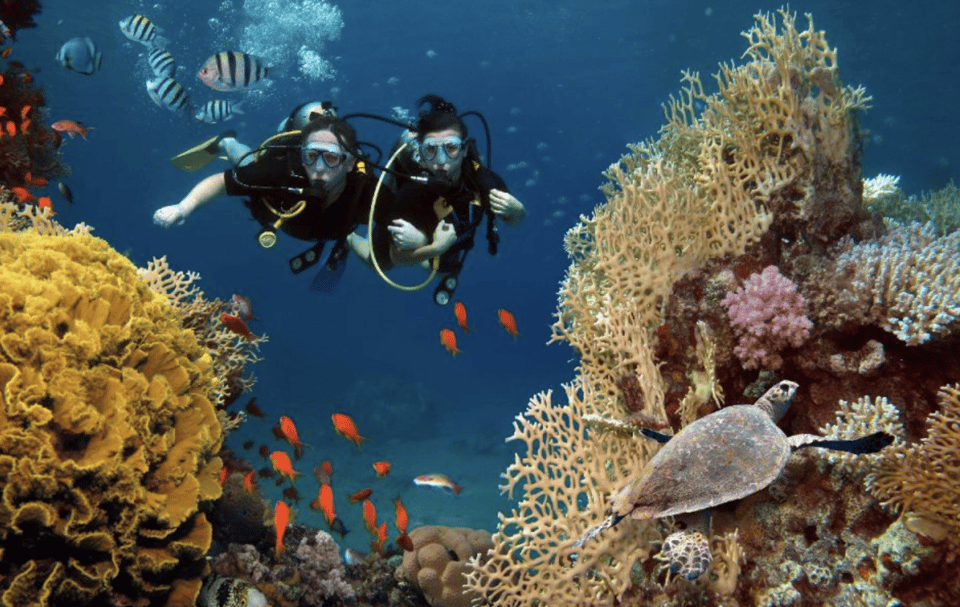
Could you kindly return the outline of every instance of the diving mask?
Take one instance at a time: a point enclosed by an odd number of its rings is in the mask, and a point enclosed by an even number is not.
[[[448,161],[452,162],[460,159],[466,146],[465,142],[459,137],[451,136],[453,137],[433,138],[426,138],[420,145],[420,154],[423,159],[430,162],[442,163]]]
[[[309,143],[301,147],[301,161],[304,167],[313,167],[321,158],[323,163],[328,169],[333,169],[337,168],[346,160],[348,156],[339,145],[328,143]],[[317,168],[322,171],[322,166]]]

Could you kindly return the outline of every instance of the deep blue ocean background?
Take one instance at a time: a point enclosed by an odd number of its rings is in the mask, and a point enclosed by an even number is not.
[[[198,104],[220,96],[194,78],[202,62],[215,51],[239,49],[240,31],[251,22],[242,0],[218,2],[45,1],[35,29],[20,31],[15,51],[48,93],[49,121],[70,118],[92,127],[87,140],[69,139],[60,150],[74,172],[66,179],[77,202],[69,207],[50,189],[61,224],[84,222],[140,266],[164,254],[175,269],[200,272],[207,296],[228,299],[234,291],[251,296],[261,320],[252,329],[270,334],[256,372],[255,395],[268,419],[252,419],[227,442],[259,468],[265,462],[239,446],[248,439],[282,449],[269,431],[280,415],[291,415],[310,448],[300,463],[298,522],[322,526],[321,517],[306,506],[318,491],[311,469],[326,458],[333,462],[337,508],[349,529],[346,545],[366,546],[359,507],[345,502],[345,494],[369,485],[382,518],[392,512],[391,498],[400,494],[411,513],[412,526],[436,523],[495,529],[497,511],[511,507],[497,489],[500,474],[512,459],[511,423],[533,394],[573,379],[574,353],[564,345],[545,346],[566,261],[563,233],[600,201],[601,172],[625,152],[625,144],[655,136],[664,119],[661,104],[678,89],[681,69],[699,71],[710,88],[719,62],[740,58],[755,12],[777,10],[779,2],[734,0],[723,3],[619,0],[596,3],[568,0],[497,2],[446,0],[349,1],[338,4],[345,27],[321,52],[337,72],[332,80],[309,80],[292,65],[268,88],[249,95],[247,114],[224,125],[206,125],[157,107],[146,94],[145,47],[125,39],[116,24],[126,16],[141,12],[162,27],[180,67],[177,76]],[[466,304],[473,333],[457,333],[462,354],[454,360],[439,344],[438,330],[455,327],[452,308],[433,305],[430,289],[411,294],[395,291],[354,260],[333,296],[309,292],[310,274],[292,276],[286,259],[308,247],[286,236],[269,252],[256,245],[256,228],[238,199],[220,198],[174,229],[153,226],[153,210],[179,201],[200,178],[226,167],[221,162],[192,175],[175,170],[168,158],[229,126],[251,144],[265,139],[295,104],[312,99],[333,99],[340,111],[390,114],[397,105],[415,113],[414,101],[426,93],[441,94],[463,110],[481,110],[492,128],[493,166],[528,209],[528,220],[518,228],[501,227],[500,255],[490,258],[481,235],[464,271],[455,299]],[[952,2],[848,1],[791,2],[793,12],[810,12],[838,53],[844,83],[866,85],[874,106],[865,115],[864,177],[884,173],[900,175],[902,189],[915,194],[941,187],[957,177],[959,129],[957,118],[960,4]],[[66,71],[53,58],[62,42],[77,35],[91,36],[103,52],[103,69],[92,77]],[[412,477],[442,471],[465,487],[459,498],[412,486]],[[334,434],[329,414],[350,412],[367,441],[361,450]],[[398,130],[358,119],[360,137],[388,149]],[[513,311],[522,335],[516,342],[497,325],[497,308]],[[370,464],[381,458],[394,463],[388,479],[374,480]],[[277,0],[275,14],[294,19],[303,4]],[[394,276],[410,284],[423,276],[411,270]],[[262,489],[272,501],[280,491],[269,482]],[[480,124],[469,125],[484,147]]]

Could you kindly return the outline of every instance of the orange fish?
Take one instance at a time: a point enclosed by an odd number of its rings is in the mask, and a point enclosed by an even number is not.
[[[27,115],[32,108],[32,106],[30,105],[24,105],[21,109],[21,119],[25,119]]]
[[[372,493],[372,490],[368,488],[365,488],[350,495],[348,499],[352,502],[358,502],[366,500]]]
[[[399,496],[395,498],[395,526],[402,536],[406,534],[409,520],[408,514],[405,507],[402,503]]]
[[[332,463],[328,460],[324,460],[321,464],[321,468],[324,473],[328,476],[332,477],[333,471]]]
[[[229,475],[230,471],[227,466],[223,466],[219,474],[219,482],[222,488],[224,486]]]
[[[440,342],[455,358],[460,352],[457,348],[456,337],[453,331],[448,329],[442,329],[440,332]]]
[[[377,536],[377,531],[376,510],[374,505],[368,500],[363,501],[363,517],[365,525],[372,536]]]
[[[310,506],[315,510],[319,510],[323,513],[328,525],[332,525],[336,517],[332,487],[327,483],[322,483],[318,492],[318,496]]]
[[[41,209],[48,209],[51,217],[56,213],[53,211],[51,198],[47,196],[41,196],[37,201],[37,206]]]
[[[11,121],[7,121],[5,127],[6,132],[10,137],[14,137],[16,134],[16,124]]]
[[[48,184],[48,179],[41,177],[35,177],[30,180],[31,185],[38,187],[46,187]]]
[[[509,334],[516,339],[519,335],[514,315],[510,312],[504,309],[498,309],[498,317],[500,323]]]
[[[255,481],[256,474],[254,471],[250,471],[245,475],[244,480],[244,486],[245,490],[251,493],[255,491],[256,486]]]
[[[371,465],[374,469],[378,478],[382,478],[388,474],[391,468],[391,464],[386,461],[378,461]]]
[[[466,332],[470,332],[470,329],[467,325],[467,315],[465,305],[460,302],[455,303],[454,311],[455,317],[460,327]]]
[[[18,186],[10,189],[13,194],[17,196],[18,200],[22,203],[29,202],[36,202],[36,198],[25,188]]]
[[[377,540],[378,552],[382,552],[382,548],[387,538],[387,523],[385,520],[377,529],[377,534],[376,532]]]
[[[261,409],[259,407],[256,402],[256,397],[250,399],[250,402],[247,404],[246,409],[247,413],[251,415],[256,416],[260,418],[264,418],[265,416]]]
[[[275,471],[288,478],[293,482],[299,473],[294,470],[289,455],[281,451],[275,451],[270,454],[270,460]]]
[[[337,433],[354,442],[359,449],[362,441],[367,438],[360,436],[353,420],[349,415],[339,413],[335,413],[331,417]]]
[[[304,444],[300,441],[296,427],[292,419],[287,416],[280,416],[280,429],[282,434],[282,438],[286,439],[295,449],[295,458],[299,460],[303,452]]]
[[[61,120],[53,123],[51,126],[55,131],[68,134],[72,139],[75,134],[80,134],[83,139],[86,139],[88,128],[78,121],[70,120]]]
[[[221,323],[231,331],[247,340],[249,342],[253,342],[256,338],[242,319],[237,316],[226,313],[222,313],[220,316]]]
[[[283,548],[283,538],[290,519],[290,508],[284,501],[277,501],[275,509],[274,518],[276,534],[276,556],[279,557]]]

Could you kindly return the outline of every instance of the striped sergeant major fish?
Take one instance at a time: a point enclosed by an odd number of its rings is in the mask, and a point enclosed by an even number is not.
[[[271,67],[261,58],[245,53],[234,51],[222,51],[210,57],[204,64],[198,74],[198,78],[207,86],[219,92],[233,92],[251,88],[265,78],[270,78]]]
[[[189,105],[188,95],[181,85],[171,78],[167,77],[160,77],[148,81],[146,84],[147,91],[153,101],[160,107],[176,112],[184,110]]]
[[[170,52],[161,48],[154,48],[149,51],[147,58],[149,65],[157,77],[172,77],[176,69],[176,61]]]
[[[127,17],[118,23],[122,32],[128,39],[143,44],[149,48],[157,48],[165,46],[167,40],[159,35],[162,30],[156,26],[145,16],[139,14]]]
[[[232,118],[236,115],[244,113],[241,108],[243,102],[232,102],[220,99],[209,101],[198,110],[195,115],[196,119],[203,122],[212,124],[228,120]]]

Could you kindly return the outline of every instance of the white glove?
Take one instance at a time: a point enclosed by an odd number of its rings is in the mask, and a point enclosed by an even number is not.
[[[180,204],[176,204],[160,208],[153,214],[153,224],[166,228],[182,225],[189,214]]]
[[[490,192],[490,206],[494,213],[502,217],[507,221],[520,217],[524,211],[522,203],[514,196],[506,192],[493,188]]]
[[[392,234],[393,240],[397,247],[401,250],[413,250],[424,246],[427,242],[427,236],[413,225],[407,221],[402,219],[395,219],[387,229]]]

